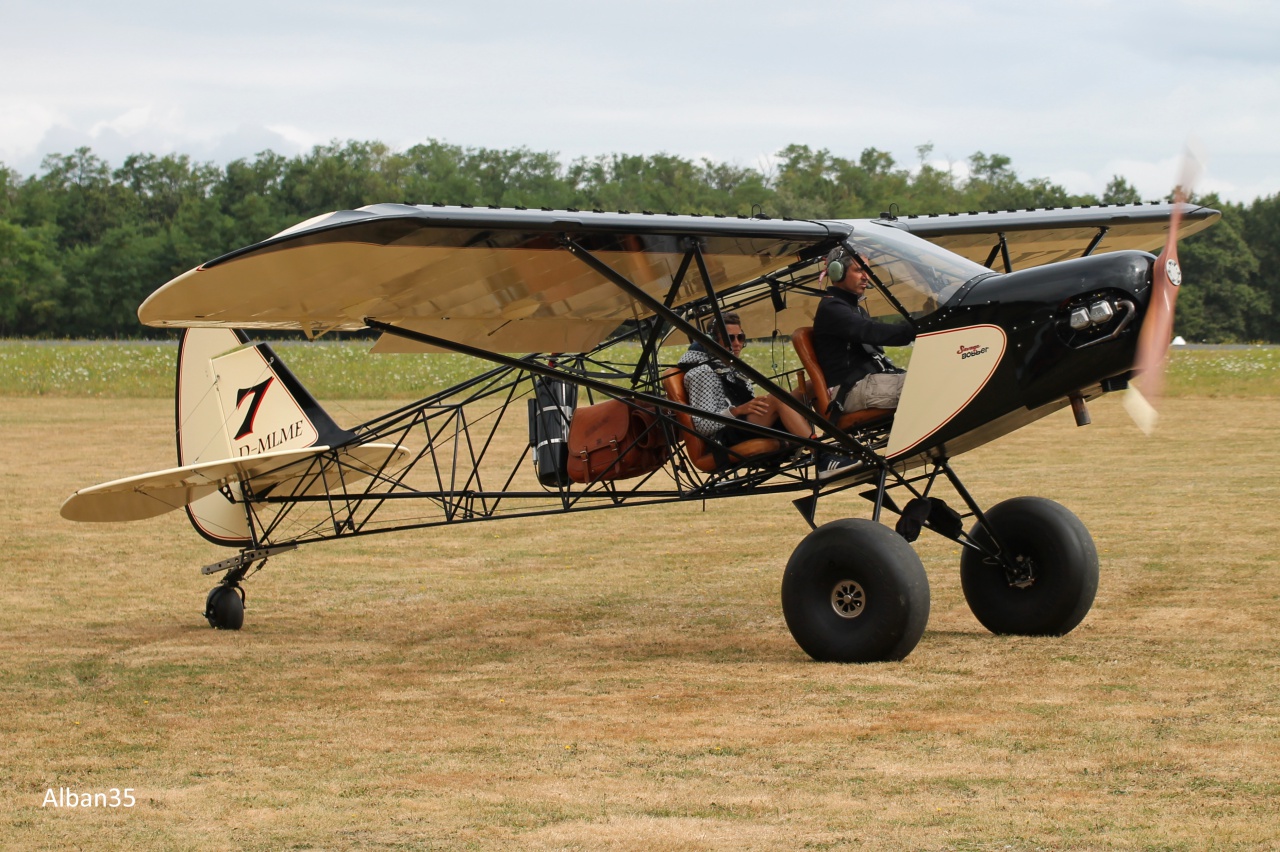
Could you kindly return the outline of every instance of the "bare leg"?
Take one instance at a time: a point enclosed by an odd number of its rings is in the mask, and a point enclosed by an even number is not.
[[[769,399],[776,407],[779,418],[787,430],[796,436],[807,438],[814,435],[813,425],[801,415],[771,395]]]
[[[803,416],[784,405],[775,396],[760,397],[768,406],[764,414],[749,414],[746,419],[750,422],[765,426],[773,426],[780,420],[784,428],[793,435],[806,438],[814,434],[811,425]]]

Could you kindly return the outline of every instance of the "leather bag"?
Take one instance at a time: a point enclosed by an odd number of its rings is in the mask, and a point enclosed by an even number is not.
[[[652,408],[617,400],[608,400],[594,405],[577,408],[571,420],[568,441],[568,477],[575,483],[633,478],[652,472],[662,466],[669,457],[670,451],[662,424]]]

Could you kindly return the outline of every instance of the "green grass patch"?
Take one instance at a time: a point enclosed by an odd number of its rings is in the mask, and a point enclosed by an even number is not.
[[[175,342],[43,341],[0,340],[0,395],[25,397],[170,398],[173,393],[177,346]],[[277,341],[272,344],[305,385],[320,399],[416,399],[459,383],[492,367],[486,362],[457,354],[371,355],[368,341]],[[1179,349],[1171,352],[1167,386],[1168,396],[1280,396],[1280,347],[1253,347],[1245,349],[1197,350]],[[799,369],[798,358],[787,342],[756,341],[744,351],[748,362],[769,375]],[[620,364],[634,364],[640,348],[635,345],[622,345],[612,354]],[[890,349],[890,355],[899,365],[910,365],[910,347]],[[684,350],[680,346],[664,351],[664,360],[674,362]]]

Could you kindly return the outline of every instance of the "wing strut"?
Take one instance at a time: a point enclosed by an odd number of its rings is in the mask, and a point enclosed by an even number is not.
[[[715,323],[713,329],[720,337],[724,348],[727,352],[730,346],[719,299],[712,284],[710,278],[700,246],[695,239],[692,243],[691,251],[696,261],[708,300],[715,317]]]
[[[1093,238],[1082,254],[1082,258],[1090,256],[1110,229],[1109,226],[1104,225],[1099,227],[1098,233]]]
[[[983,265],[989,269],[993,268],[993,264],[997,256],[1001,256],[1003,261],[1005,272],[1008,273],[1012,272],[1012,266],[1005,232],[998,232],[998,241],[992,248],[988,256]]]
[[[736,370],[777,397],[780,401],[848,448],[853,450],[874,466],[884,466],[884,460],[825,417],[799,402],[787,391],[752,366],[735,357],[716,341],[593,255],[566,234],[559,239],[569,252],[658,316],[662,316],[687,335],[690,340],[699,342],[707,352],[727,364],[732,364]],[[704,266],[700,265],[700,271],[709,290],[714,292]],[[742,420],[734,420],[731,424],[742,428],[753,425]],[[788,435],[786,440],[808,446],[805,441]],[[663,397],[660,405],[670,408],[677,407]],[[696,414],[706,420],[708,413],[699,409]],[[616,395],[618,390],[614,385],[607,392]],[[494,355],[487,353],[480,357],[493,359]]]
[[[639,382],[640,377],[647,368],[651,360],[656,361],[657,346],[662,329],[662,318],[656,314],[652,319],[652,326],[647,339],[642,349],[641,355],[631,379],[633,386]],[[674,302],[692,260],[693,252],[686,252],[663,302],[669,310]]]

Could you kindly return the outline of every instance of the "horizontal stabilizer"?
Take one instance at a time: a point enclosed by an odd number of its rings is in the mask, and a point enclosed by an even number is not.
[[[321,494],[382,471],[392,474],[410,453],[408,449],[396,445],[371,443],[339,449],[336,458],[319,459],[331,451],[327,446],[267,452],[250,456],[205,462],[121,479],[79,490],[63,503],[60,514],[69,521],[114,522],[147,519],[183,507],[235,483],[247,484],[257,494],[274,487],[275,493],[296,496]]]

